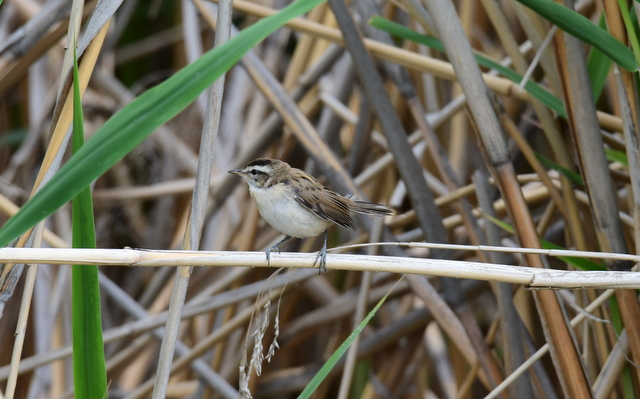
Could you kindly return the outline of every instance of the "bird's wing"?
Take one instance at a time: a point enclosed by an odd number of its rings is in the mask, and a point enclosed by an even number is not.
[[[332,191],[325,188],[312,177],[306,176],[300,176],[294,189],[295,195],[295,200],[301,205],[312,212],[320,218],[333,222],[345,228],[356,229],[350,214],[348,200]]]

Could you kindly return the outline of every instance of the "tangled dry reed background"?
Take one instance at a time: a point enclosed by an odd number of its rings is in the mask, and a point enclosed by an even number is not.
[[[518,2],[509,0],[455,1],[430,0],[366,1],[330,0],[266,38],[227,73],[215,147],[207,154],[199,150],[203,126],[215,118],[205,93],[112,167],[92,186],[98,248],[191,249],[240,251],[261,250],[279,239],[279,234],[263,222],[244,185],[225,172],[260,156],[279,158],[307,171],[337,191],[392,205],[398,213],[381,221],[359,220],[357,233],[336,228],[330,231],[330,248],[347,243],[403,241],[560,248],[634,254],[640,240],[637,154],[637,76],[618,67],[575,38],[570,37]],[[541,348],[548,350],[497,396],[525,398],[630,398],[640,396],[640,312],[635,290],[530,291],[519,285],[410,275],[399,281],[397,273],[294,270],[196,267],[188,280],[172,267],[103,267],[99,270],[109,398],[149,397],[160,365],[171,369],[165,397],[227,398],[250,394],[257,398],[294,398],[382,296],[390,295],[356,342],[316,391],[315,398],[478,398],[487,395]],[[27,201],[60,117],[56,104],[70,88],[64,84],[65,43],[70,19],[86,26],[97,4],[119,9],[79,61],[87,86],[83,102],[87,139],[126,104],[214,47],[217,6],[204,0],[104,1],[62,1],[6,0],[0,7],[0,183],[2,224]],[[74,396],[71,357],[71,266],[42,264],[33,283],[24,276],[4,299],[0,331],[0,392],[6,392],[19,314],[28,315],[18,378],[13,386],[15,398],[62,398]],[[581,266],[564,258],[424,248],[369,247],[360,254],[438,258],[570,269]],[[529,78],[563,101],[565,116],[488,68],[482,80],[465,44],[523,75],[533,63]],[[606,18],[606,28],[623,43],[628,43],[618,1],[581,1],[574,7],[597,25]],[[187,291],[174,359],[162,357],[160,349],[172,293],[181,283]],[[378,14],[417,32],[439,36],[447,53],[386,34],[368,24]],[[232,21],[240,30],[284,7],[287,1],[235,1]],[[47,220],[43,246],[68,248],[71,241],[70,206],[64,206]],[[211,162],[210,197],[197,222],[190,221],[198,162]],[[628,271],[632,263],[582,259],[582,266]],[[294,241],[283,250],[309,252],[319,249],[321,238]],[[185,232],[199,222],[200,243],[185,247]],[[242,363],[266,357],[271,361],[254,361],[247,382],[238,373]],[[25,286],[33,291],[30,310],[24,307]],[[567,321],[577,316],[584,321],[574,327]],[[513,228],[498,227],[497,217]]]

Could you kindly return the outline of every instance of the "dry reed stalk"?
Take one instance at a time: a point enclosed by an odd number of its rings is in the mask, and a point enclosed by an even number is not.
[[[225,84],[217,161],[209,166],[211,187],[201,191],[212,199],[201,214],[202,248],[213,252],[185,253],[142,250],[102,250],[89,259],[74,251],[14,252],[7,259],[49,263],[39,267],[15,390],[17,396],[70,396],[66,268],[56,263],[94,263],[137,267],[102,267],[101,283],[109,306],[103,307],[111,394],[134,397],[151,390],[158,359],[159,328],[166,323],[173,269],[157,265],[215,264],[196,269],[189,286],[176,344],[181,357],[174,366],[165,393],[213,398],[225,383],[236,391],[245,337],[266,319],[249,316],[262,290],[273,284],[268,296],[284,295],[277,309],[272,304],[270,327],[277,321],[279,350],[248,383],[254,397],[295,397],[311,378],[315,370],[353,329],[353,313],[365,312],[389,290],[396,272],[418,273],[397,287],[349,355],[349,361],[341,360],[316,393],[316,397],[339,397],[362,381],[358,397],[372,397],[382,389],[394,397],[416,393],[481,397],[505,379],[491,396],[558,397],[556,374],[571,363],[554,338],[549,340],[558,366],[527,359],[538,349],[533,343],[546,341],[533,296],[553,304],[557,293],[538,290],[550,285],[562,289],[567,316],[587,317],[581,306],[595,316],[574,329],[577,349],[598,398],[624,394],[618,382],[627,360],[637,356],[635,292],[617,289],[627,329],[618,337],[611,326],[615,313],[596,289],[567,291],[572,286],[614,287],[622,281],[636,288],[635,273],[559,271],[571,267],[555,256],[574,256],[612,264],[637,261],[637,255],[579,252],[616,246],[624,238],[632,254],[638,246],[637,161],[633,155],[638,106],[631,74],[613,72],[596,107],[585,111],[603,140],[592,146],[598,152],[605,146],[628,154],[628,164],[604,159],[599,173],[613,175],[611,196],[618,204],[605,219],[619,219],[619,232],[604,240],[595,215],[602,206],[592,194],[605,184],[589,182],[586,189],[555,170],[547,172],[535,157],[537,151],[573,172],[580,170],[568,154],[584,155],[580,145],[567,139],[568,125],[511,82],[485,70],[481,80],[498,96],[502,126],[513,138],[508,147],[513,170],[497,164],[497,176],[488,183],[471,172],[493,165],[479,156],[472,132],[483,125],[471,126],[463,109],[477,100],[465,97],[452,64],[424,46],[381,35],[366,24],[369,15],[357,2],[341,16],[356,15],[366,51],[377,61],[375,73],[382,75],[380,95],[365,94],[366,83],[355,78],[341,29],[327,3],[270,37],[242,62],[249,74],[234,67]],[[265,254],[257,251],[278,240],[277,233],[263,222],[249,196],[226,172],[261,156],[279,157],[306,169],[341,194],[354,194],[394,205],[398,214],[384,221],[383,241],[430,239],[455,245],[415,243],[382,246],[385,252],[403,256],[381,257],[329,255],[329,274],[304,269],[270,282],[263,267]],[[96,182],[95,197],[100,247],[176,249],[185,238],[191,207],[188,193],[194,189],[203,107],[189,107]],[[197,49],[211,48],[216,24],[213,4],[195,0],[186,25],[172,15],[180,3],[189,8],[190,0],[167,2],[125,2],[102,50],[100,65],[85,94],[85,120],[89,134],[119,108],[197,56]],[[28,125],[30,130],[20,149],[0,145],[0,220],[16,212],[32,187],[45,151],[46,131],[63,121],[52,109],[53,95],[65,79],[54,79],[51,72],[63,70],[60,40],[68,24],[63,19],[38,35],[29,51],[0,54],[0,132]],[[457,17],[474,49],[509,63],[519,73],[533,78],[556,95],[578,92],[559,71],[566,54],[553,37],[548,23],[515,1],[503,9],[490,1],[460,1]],[[418,31],[436,32],[423,5],[416,0],[382,4],[377,13]],[[11,35],[38,10],[20,0],[5,2],[0,17],[0,37]],[[493,214],[516,228],[528,247],[540,237],[577,251],[509,248],[499,256],[498,245],[513,245],[514,236],[490,223],[485,215]],[[311,265],[318,241],[296,241],[284,250],[304,253],[275,255],[271,266]],[[236,20],[245,26],[281,7],[282,3],[235,1]],[[61,210],[43,230],[44,241],[52,247],[67,248],[67,211]],[[356,234],[332,229],[330,245],[370,242],[378,229],[368,220]],[[622,42],[628,40],[614,2],[605,3],[608,29]],[[389,98],[387,108],[398,120],[395,140],[382,135],[390,130],[374,104],[383,96]],[[19,309],[12,304],[0,325],[0,341],[10,340]],[[553,269],[525,269],[512,264],[547,256]],[[0,392],[4,393],[10,366],[6,351],[0,351]],[[505,283],[488,285],[467,277],[534,285],[534,293]],[[449,285],[417,274],[458,277],[459,287]],[[434,191],[433,199],[415,201],[416,185]],[[563,325],[560,309],[546,306],[553,324]],[[275,331],[262,329],[261,340],[265,354]],[[601,10],[599,5],[580,11],[595,20]],[[585,385],[561,372],[564,386]],[[503,188],[503,197],[493,199],[489,183]],[[458,261],[443,263],[423,258],[435,255]],[[417,217],[428,201],[433,215]],[[86,4],[83,19],[91,15],[94,4]],[[404,151],[398,152],[396,139],[403,139]],[[408,174],[407,160],[418,166]],[[46,328],[50,337],[33,330]],[[24,292],[20,285],[12,301]],[[493,244],[465,246],[466,242]],[[360,281],[364,269],[370,278]],[[627,382],[640,379],[635,372]]]
[[[486,95],[486,88],[473,58],[469,44],[462,33],[453,6],[448,4],[426,1],[427,7],[436,17],[435,22],[444,45],[461,82],[469,103],[470,109],[477,127],[483,153],[503,195],[507,201],[507,207],[514,225],[514,231],[520,242],[526,247],[539,248],[540,243],[532,223],[532,219],[516,181],[514,168],[508,159],[506,144],[501,134],[501,127],[495,113],[495,108]],[[562,308],[555,294],[548,292],[539,292],[535,296],[538,309],[551,352],[563,389],[567,395],[585,397],[591,393],[577,349],[574,344],[572,332],[568,328],[562,313]],[[542,258],[534,256],[526,256],[528,266],[545,268]]]

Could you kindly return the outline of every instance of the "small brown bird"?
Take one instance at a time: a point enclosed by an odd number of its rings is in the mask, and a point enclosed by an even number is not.
[[[285,162],[274,159],[259,158],[253,161],[242,168],[228,171],[243,177],[248,184],[250,193],[257,205],[260,215],[274,228],[284,234],[285,238],[265,251],[269,263],[271,251],[278,250],[278,246],[293,237],[298,238],[314,237],[324,232],[324,244],[314,263],[319,263],[319,268],[326,270],[327,229],[334,223],[350,229],[355,229],[351,214],[357,213],[381,216],[393,214],[393,210],[384,205],[348,199],[326,188],[313,177],[299,169],[293,168]]]

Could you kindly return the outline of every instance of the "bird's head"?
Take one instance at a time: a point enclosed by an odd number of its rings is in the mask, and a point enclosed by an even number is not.
[[[257,188],[266,188],[277,182],[291,170],[291,167],[285,162],[276,159],[260,158],[253,161],[241,168],[228,171],[229,173],[241,176],[251,186]]]

